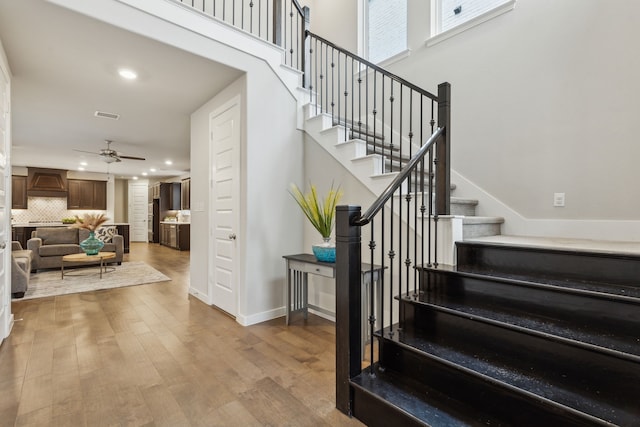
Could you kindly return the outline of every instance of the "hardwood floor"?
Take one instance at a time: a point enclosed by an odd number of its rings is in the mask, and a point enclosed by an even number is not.
[[[188,295],[189,277],[189,252],[180,252],[156,245],[134,243],[125,260],[142,260],[171,277],[173,281],[17,302],[13,306],[16,322],[11,335],[0,347],[0,426],[350,426],[363,425],[335,410],[335,329],[333,323],[312,315],[306,324],[301,318],[286,328],[283,318],[248,327],[242,327],[226,315]]]

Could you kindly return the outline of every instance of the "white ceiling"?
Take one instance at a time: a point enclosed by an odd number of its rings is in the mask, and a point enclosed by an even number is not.
[[[107,165],[96,155],[78,152],[73,149],[97,152],[106,146],[104,139],[113,140],[112,148],[124,155],[144,157],[145,161],[127,160],[109,165],[109,171],[117,177],[141,176],[146,171],[150,177],[175,176],[188,173],[190,162],[190,114],[241,75],[239,71],[40,0],[0,0],[0,39],[7,55],[12,75],[12,160],[13,166],[34,166],[76,170],[82,161],[87,162],[86,171],[107,173]],[[137,71],[139,78],[134,81],[126,81],[117,74],[118,67],[128,67]],[[121,115],[118,121],[93,117],[97,110]],[[166,166],[165,160],[172,160],[174,165]]]

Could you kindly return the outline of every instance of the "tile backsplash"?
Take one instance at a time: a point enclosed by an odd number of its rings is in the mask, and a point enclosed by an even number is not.
[[[107,211],[95,210],[67,210],[67,199],[60,197],[28,197],[28,210],[12,210],[12,223],[27,223],[31,221],[59,221],[63,218],[70,218],[76,215],[80,216],[86,213],[102,213],[107,214]]]

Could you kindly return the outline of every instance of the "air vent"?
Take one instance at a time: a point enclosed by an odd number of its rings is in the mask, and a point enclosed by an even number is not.
[[[114,120],[118,120],[120,116],[119,115],[119,114],[112,113],[99,111],[95,111],[94,116],[102,118],[110,119]]]

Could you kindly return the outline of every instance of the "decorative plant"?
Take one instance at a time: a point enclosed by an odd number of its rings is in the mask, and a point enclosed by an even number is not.
[[[335,215],[335,209],[343,194],[339,186],[336,188],[332,185],[324,200],[319,200],[315,185],[311,185],[310,193],[304,194],[295,184],[291,184],[291,188],[290,192],[306,216],[319,233],[326,239],[330,237],[333,227]]]
[[[110,219],[103,214],[84,214],[82,218],[76,215],[75,218],[75,223],[71,227],[75,228],[79,228],[86,229],[90,231],[94,231],[98,228],[105,222]]]

